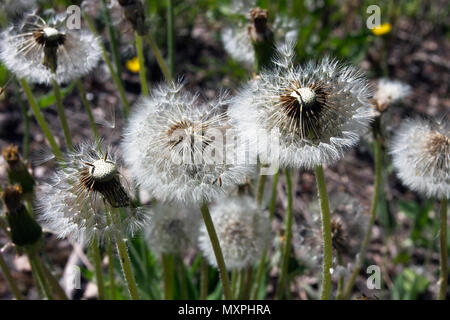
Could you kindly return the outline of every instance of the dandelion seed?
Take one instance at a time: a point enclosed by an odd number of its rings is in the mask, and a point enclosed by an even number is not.
[[[230,141],[223,139],[229,126],[226,115],[223,111],[228,102],[223,98],[207,103],[200,102],[197,96],[185,91],[180,83],[171,85],[163,85],[153,91],[150,98],[141,101],[131,116],[124,135],[123,150],[125,161],[135,179],[141,187],[147,190],[159,200],[195,203],[210,201],[227,192],[231,188],[245,181],[246,177],[253,172],[253,167],[235,164],[227,164],[226,157],[227,150],[234,151],[234,144]]]
[[[37,193],[38,209],[40,213],[40,219],[47,228],[54,231],[60,238],[69,237],[75,241],[89,243],[95,235],[100,239],[104,239],[106,235],[114,236],[117,232],[124,233],[132,233],[142,228],[147,218],[142,208],[136,208],[133,201],[129,195],[128,185],[121,173],[116,155],[111,149],[100,148],[105,151],[100,152],[96,143],[86,143],[78,147],[75,151],[68,154],[64,169],[59,169],[52,177],[50,183],[40,186]],[[121,216],[119,221],[113,221],[107,213],[111,207],[126,209],[126,216]]]
[[[0,41],[0,59],[17,77],[26,79],[30,82],[50,84],[54,78],[58,83],[67,83],[88,73],[96,66],[101,56],[101,51],[96,38],[90,32],[67,29],[63,20],[54,18],[48,23],[39,16],[31,14],[25,18],[24,22],[3,32]]]
[[[390,151],[393,158],[393,164],[399,178],[408,187],[429,197],[444,198],[449,198],[450,194],[450,127],[446,117],[441,120],[424,120],[420,119],[410,120],[406,120],[399,128],[392,142]]]
[[[275,61],[277,69],[262,72],[258,78],[248,83],[234,99],[229,112],[232,124],[238,128],[243,136],[256,143],[272,132],[278,133],[279,145],[272,146],[271,150],[279,150],[280,166],[311,168],[320,164],[330,164],[342,157],[344,152],[357,143],[360,135],[365,132],[373,116],[373,112],[369,106],[369,98],[368,82],[355,67],[345,66],[334,60],[325,58],[318,62],[310,62],[302,67],[293,67],[293,45],[279,48],[279,57]]]
[[[254,199],[249,197],[233,197],[219,200],[211,209],[211,215],[216,227],[218,237],[223,253],[226,266],[230,270],[246,268],[251,266],[261,258],[262,253],[270,238],[270,222],[268,216],[263,214],[258,207]],[[199,245],[204,255],[212,265],[216,265],[216,261],[212,246],[207,233],[206,226],[201,227],[199,239]]]

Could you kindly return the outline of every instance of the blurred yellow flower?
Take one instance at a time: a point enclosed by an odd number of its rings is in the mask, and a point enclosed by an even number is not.
[[[372,33],[377,36],[380,36],[386,34],[390,32],[392,28],[390,23],[389,22],[381,24],[377,27],[371,29]]]
[[[140,69],[139,61],[137,57],[134,57],[126,62],[126,68],[131,71],[131,72],[138,73]]]

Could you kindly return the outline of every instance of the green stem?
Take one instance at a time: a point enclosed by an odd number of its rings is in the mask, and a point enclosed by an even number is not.
[[[166,63],[163,58],[160,50],[158,46],[151,33],[150,32],[147,34],[147,38],[152,51],[159,66],[163,74],[167,81],[172,81],[172,77]]]
[[[67,146],[69,150],[73,150],[73,145],[70,131],[64,109],[61,92],[58,84],[55,79],[52,79],[53,87],[55,96],[56,104],[58,115],[60,119]]]
[[[344,285],[344,275],[342,274],[340,275],[339,276],[337,291],[336,296],[337,297],[341,296]],[[338,251],[336,251],[338,264],[341,266],[343,266],[343,259],[342,254]]]
[[[322,277],[321,300],[327,300],[330,298],[331,286],[331,271],[332,265],[332,246],[331,225],[331,221],[328,197],[327,192],[324,175],[323,167],[319,164],[315,169],[316,178],[319,196],[321,212],[322,233],[323,247],[323,264]]]
[[[372,234],[372,230],[376,219],[378,201],[381,185],[381,175],[382,171],[381,160],[381,138],[378,134],[375,138],[375,148],[374,152],[375,170],[374,193],[373,193],[371,206],[370,213],[370,218],[366,233],[364,238],[359,252],[355,263],[355,267],[343,292],[342,296],[338,296],[338,299],[348,299],[351,293],[352,289],[361,269],[366,256],[367,251],[369,246]]]
[[[173,300],[174,298],[174,258],[173,254],[162,254],[163,273],[164,287],[164,299],[167,300]]]
[[[118,47],[113,26],[111,19],[110,13],[106,0],[102,0],[105,13],[106,24],[108,29],[108,32],[111,44],[111,49],[116,69],[116,73],[120,79],[121,71],[120,57],[119,54]]]
[[[204,202],[201,206],[201,210],[204,222],[211,242],[216,259],[222,283],[224,296],[226,300],[231,300],[232,298],[227,271],[223,255],[217,235],[210,213],[207,205]]]
[[[56,294],[60,300],[68,300],[68,298],[58,281],[52,273],[47,267],[40,259],[38,256],[38,258],[41,263],[42,268],[46,278],[48,280],[51,287]]]
[[[110,296],[111,300],[116,300],[115,280],[114,263],[113,246],[111,240],[112,239],[107,239],[107,245],[108,265],[108,272],[109,280]]]
[[[265,272],[268,247],[266,246],[263,251],[263,253],[259,265],[256,276],[255,287],[253,297],[253,299],[257,299],[262,279]],[[273,220],[276,204],[277,195],[277,191],[279,176],[279,170],[274,176],[273,180],[272,189],[271,199],[269,205],[269,210],[270,220]]]
[[[53,298],[51,291],[45,277],[42,266],[38,258],[37,259],[37,254],[34,249],[32,249],[28,251],[28,256],[31,267],[33,269],[33,273],[35,274],[37,278],[36,281],[39,285],[44,295],[48,300],[52,300]]]
[[[148,97],[149,97],[149,92],[147,82],[146,74],[145,59],[143,51],[143,40],[141,36],[136,32],[135,33],[136,48],[139,64],[139,72],[141,85],[141,89],[143,96]]]
[[[186,270],[184,262],[180,255],[175,256],[176,264],[176,265],[178,269],[178,274],[180,278],[180,295],[182,300],[187,300],[189,295],[188,291],[187,280]]]
[[[269,206],[270,220],[272,220],[274,216],[276,205],[277,196],[277,192],[279,176],[279,171],[274,175],[272,187],[272,192],[270,201]]]
[[[290,171],[287,167],[285,170],[286,187],[287,199],[287,207],[285,221],[285,236],[282,257],[282,261],[280,275],[276,293],[276,298],[281,299],[285,290],[289,259],[291,249],[292,229],[293,216],[292,209],[293,198],[292,191],[292,183]]]
[[[136,282],[129,255],[128,256],[127,248],[126,244],[120,231],[116,231],[118,232],[114,238],[120,262],[128,289],[130,296],[132,300],[139,300],[138,288]],[[120,213],[117,208],[110,208],[110,212],[112,223],[118,226],[120,225],[119,217],[118,216]]]
[[[116,240],[116,245],[121,264],[124,273],[128,288],[130,296],[132,300],[139,300],[139,296],[138,291],[133,272],[130,259],[127,252],[127,248],[125,242],[122,238],[118,237]]]
[[[233,270],[231,273],[231,291],[233,299],[236,299],[237,294],[238,282],[238,272],[237,270]]]
[[[171,78],[174,76],[174,66],[175,54],[174,33],[174,18],[173,1],[171,0],[167,0],[167,31],[168,53],[168,62]]]
[[[91,106],[86,96],[86,92],[82,83],[79,79],[75,81],[82,101],[82,103],[88,116],[90,125],[96,141],[99,141],[99,135],[96,123],[93,114]]]
[[[446,196],[441,200],[440,213],[440,276],[438,284],[439,284],[439,293],[438,300],[445,300],[447,292],[448,272],[448,267],[447,244],[447,210],[448,202]]]
[[[265,273],[266,262],[267,256],[267,248],[265,248],[265,250],[263,252],[256,276],[255,287],[253,295],[253,299],[256,300],[258,297],[258,295],[263,277]]]
[[[243,299],[249,299],[252,286],[253,274],[253,267],[251,266],[250,265],[247,269],[246,278],[246,282],[244,294]]]
[[[48,125],[36,101],[29,86],[25,79],[20,79],[20,82],[29,102],[31,108],[39,125],[41,128],[54,154],[58,160],[62,160],[63,156],[55,140],[53,135],[50,130]]]
[[[256,201],[259,206],[261,206],[262,200],[264,195],[265,185],[267,179],[267,175],[260,175],[259,178],[257,188]]]
[[[91,251],[92,259],[94,263],[95,277],[97,282],[98,294],[98,300],[104,300],[105,298],[105,292],[103,276],[101,261],[101,256],[98,239],[95,235],[90,247]]]
[[[200,298],[202,300],[207,300],[208,292],[208,279],[209,273],[208,275],[209,268],[208,263],[205,258],[202,257],[201,266],[201,279]]]
[[[130,111],[130,105],[126,97],[125,91],[121,79],[115,71],[109,57],[108,53],[103,45],[99,39],[98,43],[102,51],[103,60],[105,61],[112,77],[113,81],[117,88],[119,92],[119,96],[121,101],[123,105],[123,114],[126,119]],[[82,14],[87,23],[91,32],[98,37],[98,35],[94,25],[91,20],[89,16],[85,13]]]
[[[16,300],[21,300],[24,298],[23,297],[17,285],[8,268],[8,267],[1,254],[0,255],[0,269],[4,275],[5,279],[9,286]]]
[[[246,270],[244,269],[240,269],[242,270],[239,270],[238,291],[237,289],[236,299],[242,300],[245,294],[246,275]]]

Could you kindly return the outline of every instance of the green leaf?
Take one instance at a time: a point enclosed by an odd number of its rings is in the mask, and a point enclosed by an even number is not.
[[[56,103],[56,99],[55,97],[54,92],[53,90],[48,93],[48,94],[40,96],[37,100],[38,104],[41,109],[43,109],[55,104]],[[75,86],[75,81],[68,86],[69,87],[61,88],[61,93],[63,99],[67,94],[68,94],[72,92]]]
[[[432,208],[434,204],[434,200],[428,200],[422,205],[409,201],[405,201],[399,200],[398,205],[400,210],[409,218],[413,220],[413,228],[411,232],[411,240],[416,243],[419,241],[422,242],[427,242],[427,239],[422,236],[423,231],[427,226],[432,224],[429,217],[429,213]]]
[[[410,269],[405,269],[401,274],[396,277],[394,281],[394,285],[391,290],[392,298],[395,300],[414,300],[418,298],[420,294],[424,293],[428,287],[429,281],[425,277],[418,274],[414,271]]]

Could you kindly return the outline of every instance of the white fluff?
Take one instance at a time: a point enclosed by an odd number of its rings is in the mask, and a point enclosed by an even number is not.
[[[227,155],[234,151],[234,144],[228,139],[220,139],[220,135],[224,135],[229,126],[226,115],[223,111],[228,102],[221,98],[216,101],[205,103],[199,101],[198,96],[185,91],[181,84],[171,84],[158,87],[152,91],[150,98],[142,100],[134,109],[124,133],[124,139],[122,144],[124,159],[134,178],[141,187],[147,190],[158,200],[194,203],[199,203],[203,201],[211,201],[227,192],[238,184],[244,183],[247,176],[253,172],[254,167],[226,161]],[[222,160],[218,154],[212,155],[208,152],[214,149],[223,153]],[[219,140],[212,141],[212,137],[217,134]],[[203,128],[201,132],[195,132],[199,128]],[[219,145],[219,141],[223,141],[223,146]],[[191,139],[195,139],[193,144]]]
[[[101,50],[98,41],[100,40],[88,31],[71,30],[66,29],[64,23],[51,23],[47,24],[42,18],[30,15],[21,26],[12,27],[2,33],[0,40],[0,59],[8,69],[12,72],[19,78],[24,78],[30,82],[42,84],[51,84],[53,78],[60,84],[69,82],[85,75],[95,68],[101,57]],[[44,60],[44,46],[38,43],[33,35],[34,30],[49,27],[54,28],[65,37],[64,43],[58,46],[57,53],[57,68],[55,74],[43,64]]]
[[[99,154],[96,143],[85,143],[76,148],[76,151],[67,154],[67,159],[62,169],[58,169],[51,177],[50,182],[39,186],[36,197],[37,202],[38,218],[44,228],[54,231],[59,238],[69,238],[80,243],[88,243],[92,241],[95,235],[101,241],[107,237],[126,236],[140,230],[147,221],[148,217],[142,208],[123,208],[127,213],[114,223],[108,223],[105,202],[100,194],[87,189],[80,186],[80,172],[84,169],[88,168],[85,163],[90,163],[103,158],[105,154]],[[116,154],[109,149],[107,160],[117,164]],[[127,185],[124,180],[124,188]]]
[[[230,270],[246,268],[251,266],[259,260],[265,247],[270,239],[270,222],[267,214],[261,211],[256,204],[254,199],[247,196],[243,197],[234,197],[219,200],[216,204],[211,207],[211,216],[213,220],[223,254],[226,266]],[[211,265],[217,266],[215,255],[205,226],[203,225],[200,231],[199,241],[199,245],[204,255],[208,260]]]
[[[368,83],[360,71],[353,67],[343,65],[332,59],[325,58],[318,62],[310,62],[302,66],[293,66],[294,46],[290,44],[279,48],[279,57],[275,62],[277,66],[274,70],[267,70],[261,73],[259,77],[247,84],[237,95],[233,100],[229,113],[232,124],[238,128],[242,136],[251,141],[251,145],[264,143],[271,144],[270,149],[279,151],[279,163],[281,167],[310,168],[320,164],[330,164],[341,158],[346,150],[357,144],[360,135],[365,132],[374,114],[369,105],[369,96]],[[300,89],[318,87],[327,92],[326,103],[320,114],[309,115],[305,112],[295,114],[304,114],[308,122],[298,122],[286,112],[280,99],[284,96],[296,97],[292,88]],[[279,136],[279,142],[266,138],[271,132]],[[318,89],[314,89],[318,98]],[[298,107],[295,112],[300,112]]]
[[[385,105],[397,102],[403,99],[409,95],[411,91],[411,87],[409,85],[402,82],[398,80],[394,80],[383,78],[378,80],[377,88],[373,98],[379,105]]]
[[[398,176],[403,183],[410,188],[428,197],[449,198],[450,194],[450,127],[446,117],[439,121],[427,121],[422,119],[406,120],[401,125],[393,139],[390,150],[393,160],[393,164]]]
[[[184,253],[190,248],[195,248],[197,243],[199,227],[201,222],[199,208],[179,205],[169,205],[158,203],[155,207],[151,209],[151,222],[145,228],[145,235],[149,248],[153,251],[159,254],[164,253]]]

